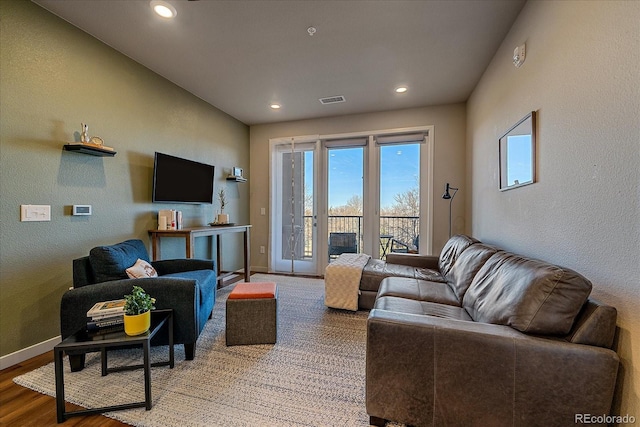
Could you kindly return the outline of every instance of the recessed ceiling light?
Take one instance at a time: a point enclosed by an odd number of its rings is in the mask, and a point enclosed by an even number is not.
[[[273,109],[277,109],[276,110],[281,108],[281,105],[279,104],[274,103],[269,106]]]
[[[153,9],[155,13],[164,18],[172,18],[176,16],[177,12],[175,8],[170,4],[164,1],[158,0],[151,0],[150,3],[151,8]]]
[[[395,90],[396,93],[403,93],[407,92],[408,88],[404,86],[399,86],[401,87],[397,87]]]

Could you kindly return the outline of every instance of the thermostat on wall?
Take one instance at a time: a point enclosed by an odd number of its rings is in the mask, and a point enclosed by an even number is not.
[[[82,216],[83,215],[88,216],[92,214],[92,206],[90,205],[73,205],[72,210],[72,215],[78,215]]]

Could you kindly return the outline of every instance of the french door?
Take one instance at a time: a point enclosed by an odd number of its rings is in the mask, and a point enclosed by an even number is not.
[[[384,259],[389,252],[416,252],[422,254],[432,254],[433,172],[433,126],[414,127],[381,131],[275,139],[270,140],[271,165],[270,232],[269,271],[312,275],[321,274],[328,263],[340,252],[358,252]],[[335,245],[330,244],[332,236],[338,238]]]
[[[316,212],[317,162],[316,143],[299,143],[292,140],[274,146],[272,152],[272,230],[271,263],[273,271],[306,274],[317,274],[317,219]]]

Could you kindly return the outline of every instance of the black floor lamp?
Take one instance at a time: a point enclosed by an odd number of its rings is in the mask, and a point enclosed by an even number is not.
[[[449,183],[446,183],[445,191],[442,197],[443,199],[448,200],[450,204],[449,209],[449,237],[451,237],[452,219],[452,202],[459,188],[451,187]],[[449,194],[449,190],[454,190],[453,195]]]

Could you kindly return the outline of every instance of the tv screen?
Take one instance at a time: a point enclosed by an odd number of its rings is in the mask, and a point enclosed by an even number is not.
[[[173,202],[182,203],[211,204],[213,200],[214,166],[157,152],[155,152],[152,202]]]

